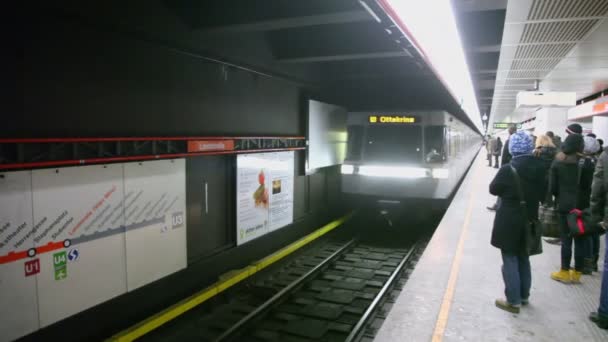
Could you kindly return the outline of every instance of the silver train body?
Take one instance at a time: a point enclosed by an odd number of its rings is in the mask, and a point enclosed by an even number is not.
[[[420,199],[431,200],[446,200],[451,196],[468,169],[482,144],[481,136],[447,112],[443,111],[420,111],[416,112],[381,112],[349,113],[348,120],[348,138],[347,155],[342,167],[342,191],[359,199],[372,199],[377,202],[394,202],[399,203],[409,199],[424,203]]]

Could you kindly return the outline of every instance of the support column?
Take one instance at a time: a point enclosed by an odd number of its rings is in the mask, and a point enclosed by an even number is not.
[[[568,117],[566,108],[542,108],[536,112],[535,129],[535,134],[537,135],[544,134],[548,131],[553,131],[555,135],[560,135],[558,136],[564,137],[565,135],[564,131],[568,124]]]
[[[597,137],[603,139],[605,143],[605,145],[608,140],[608,116],[594,116],[592,119],[592,129],[593,133],[597,135]]]

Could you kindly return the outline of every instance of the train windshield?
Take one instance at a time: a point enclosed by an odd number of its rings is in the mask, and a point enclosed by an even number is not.
[[[422,149],[422,130],[420,126],[378,126],[368,126],[367,143],[365,147],[365,159],[368,161],[382,163],[418,163],[421,161]]]

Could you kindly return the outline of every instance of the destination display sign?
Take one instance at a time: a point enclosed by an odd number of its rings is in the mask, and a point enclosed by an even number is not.
[[[376,124],[374,123],[395,124],[411,124],[419,122],[419,117],[415,116],[388,115],[370,115],[369,118],[369,123]]]
[[[493,128],[496,129],[507,129],[509,126],[514,125],[515,125],[517,129],[521,129],[522,127],[523,126],[519,123],[514,123],[500,122],[496,122],[493,124]]]

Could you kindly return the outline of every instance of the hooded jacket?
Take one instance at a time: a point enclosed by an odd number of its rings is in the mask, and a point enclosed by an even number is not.
[[[600,156],[598,160],[593,178],[590,200],[590,207],[593,216],[602,220],[606,224],[608,224],[608,152],[604,151]]]
[[[558,212],[566,213],[575,208],[584,209],[589,207],[589,199],[594,168],[594,163],[578,154],[565,154],[561,152],[557,154],[551,168],[551,183],[552,187],[551,192],[556,198],[558,205]]]
[[[545,161],[532,155],[519,155],[512,158],[510,163],[501,167],[489,187],[490,193],[501,198],[501,203],[497,210],[492,231],[491,244],[496,247],[508,253],[515,254],[520,254],[523,250],[524,229],[527,221],[519,202],[519,196],[514,177],[510,168],[510,164],[516,169],[520,178],[526,203],[526,211],[527,219],[537,219],[539,202],[544,199],[547,190],[545,181],[549,164]]]

